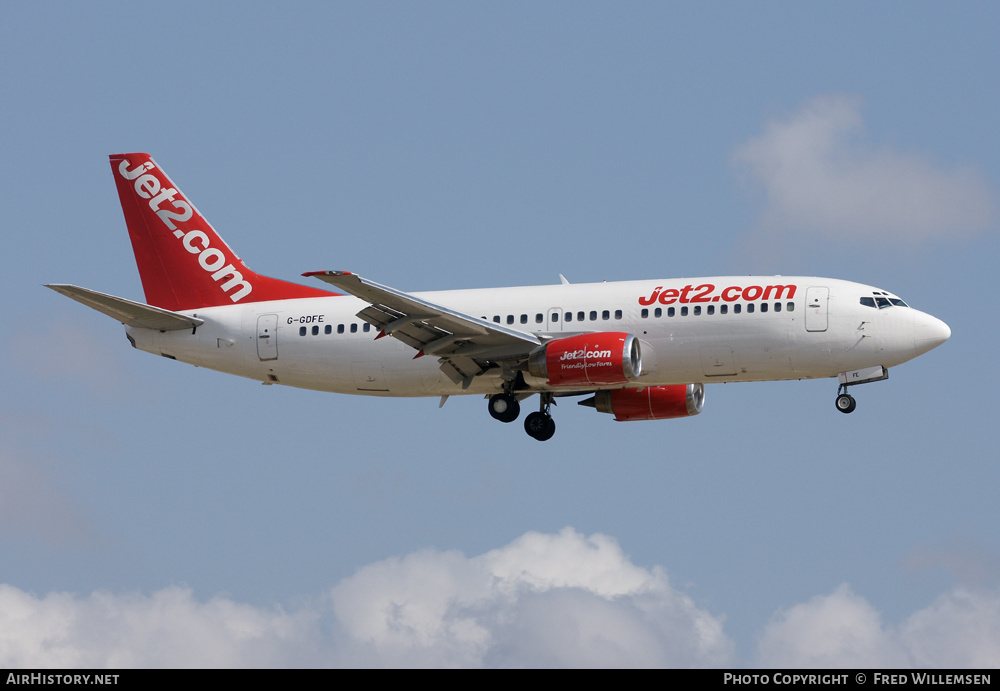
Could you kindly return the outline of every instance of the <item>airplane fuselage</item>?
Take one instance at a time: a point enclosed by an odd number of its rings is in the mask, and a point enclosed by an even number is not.
[[[183,362],[273,384],[340,393],[379,396],[416,396],[489,395],[488,414],[504,424],[519,418],[521,402],[537,393],[539,409],[524,418],[525,432],[543,442],[556,432],[550,409],[557,395],[590,395],[579,403],[623,421],[660,420],[694,416],[702,412],[705,383],[837,377],[840,384],[835,402],[838,411],[849,414],[857,406],[847,387],[888,378],[888,370],[941,344],[951,336],[947,325],[878,288],[840,280],[809,277],[722,277],[557,285],[407,293],[347,271],[315,271],[304,274],[335,289],[305,286],[256,273],[244,263],[147,153],[128,153],[109,158],[147,304],[68,284],[49,284],[52,289],[123,323],[134,347]]]
[[[832,278],[778,277],[724,277],[541,286],[414,293],[416,297],[547,339],[600,331],[633,333],[642,342],[643,373],[638,382],[621,384],[628,387],[696,383],[777,380],[836,377],[839,373],[879,365],[889,368],[907,361],[943,341],[938,334],[947,327],[931,316],[905,306],[886,304],[881,307],[861,303],[889,293],[873,287]],[[242,305],[208,307],[185,312],[204,320],[204,324],[186,332],[126,327],[136,348],[188,363],[270,383],[340,393],[392,396],[415,396],[496,393],[503,385],[499,371],[480,376],[464,387],[443,375],[435,356],[414,357],[415,350],[392,338],[375,339],[378,331],[356,316],[368,303],[347,295],[247,303]],[[525,374],[525,383],[534,391],[573,391],[573,387],[551,387],[545,379]]]

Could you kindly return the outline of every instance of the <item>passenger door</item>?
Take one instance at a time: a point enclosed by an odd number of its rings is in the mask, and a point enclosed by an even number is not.
[[[806,296],[805,327],[807,332],[823,332],[827,330],[828,326],[828,312],[829,288],[825,287],[814,287],[807,287]]]
[[[267,314],[258,316],[257,325],[257,344],[258,356],[261,361],[274,360],[278,359],[277,340],[277,328],[278,316],[275,314]]]

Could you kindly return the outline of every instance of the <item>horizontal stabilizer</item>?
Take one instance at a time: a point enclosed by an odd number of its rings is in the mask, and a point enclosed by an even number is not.
[[[49,288],[119,321],[127,326],[154,329],[162,331],[192,329],[204,323],[203,319],[155,307],[72,285],[56,284],[46,284]]]

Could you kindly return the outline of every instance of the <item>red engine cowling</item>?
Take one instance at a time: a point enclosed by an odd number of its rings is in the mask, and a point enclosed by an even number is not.
[[[529,372],[534,376],[548,379],[548,384],[552,386],[580,386],[621,384],[637,380],[641,373],[641,356],[639,340],[630,334],[622,332],[602,332],[572,336],[551,341],[531,354],[529,358]]]
[[[700,413],[704,404],[704,384],[699,384],[657,386],[640,389],[626,389],[604,390],[596,392],[594,404],[598,411],[615,415],[616,421],[658,420],[692,416]]]

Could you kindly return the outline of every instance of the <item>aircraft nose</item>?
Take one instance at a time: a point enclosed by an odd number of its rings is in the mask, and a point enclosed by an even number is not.
[[[947,341],[951,335],[951,330],[944,322],[928,314],[918,312],[914,324],[914,345],[917,355],[925,353]]]

